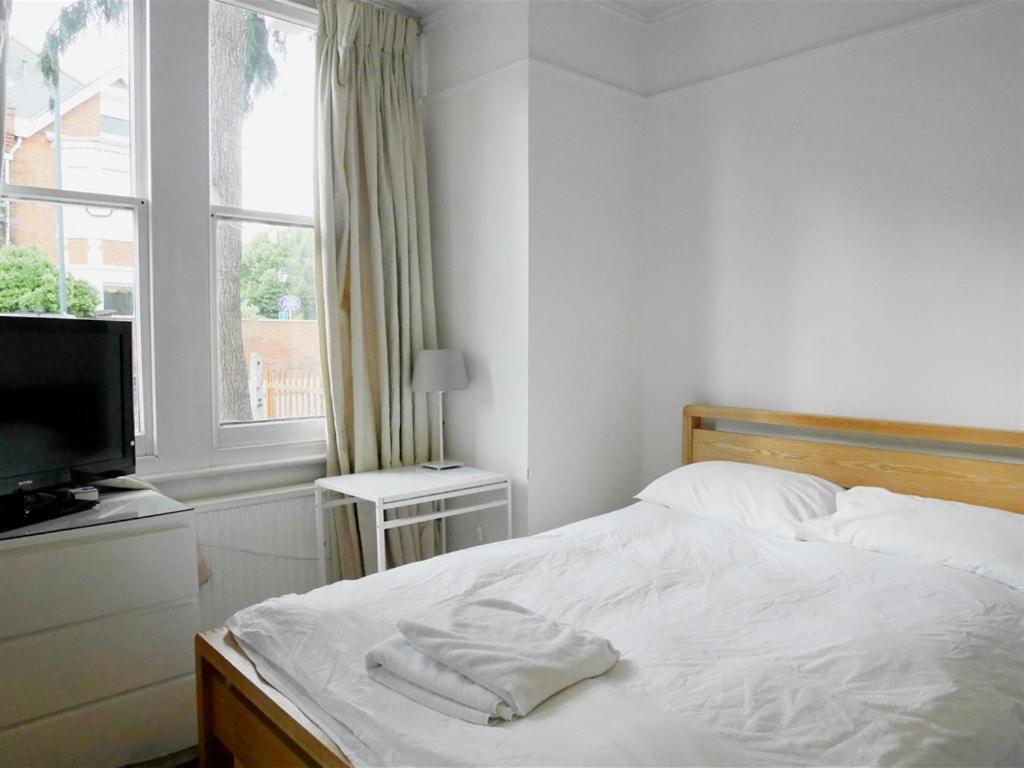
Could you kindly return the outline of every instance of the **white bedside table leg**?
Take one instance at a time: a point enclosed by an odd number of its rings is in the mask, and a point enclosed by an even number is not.
[[[510,479],[506,484],[507,494],[507,519],[508,537],[509,539],[513,538],[513,517],[512,494],[512,487]]]
[[[377,572],[385,572],[387,565],[384,522],[384,510],[382,505],[379,501],[376,505],[376,537],[377,559]]]
[[[315,526],[317,541],[317,556],[318,572],[322,584],[328,584],[328,579],[326,557],[326,545],[324,521],[323,496],[323,491],[319,486],[315,486]]]
[[[441,549],[441,554],[447,554],[447,549],[446,518],[442,518],[440,521]],[[439,511],[443,512],[447,509],[446,504],[446,500],[442,499],[439,502]]]

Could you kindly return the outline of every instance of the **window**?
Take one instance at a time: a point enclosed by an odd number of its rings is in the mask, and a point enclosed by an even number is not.
[[[222,447],[277,440],[298,441],[322,439],[324,404],[314,300],[312,210],[314,180],[312,150],[314,95],[314,29],[308,25],[236,4],[212,0],[210,10],[211,243],[214,267],[217,376],[215,399],[219,416],[218,445]],[[265,422],[276,422],[275,434],[252,426],[269,427]]]
[[[0,312],[40,312],[120,319],[133,323],[137,454],[152,454],[152,404],[147,385],[152,370],[142,349],[148,349],[147,240],[146,180],[142,138],[144,117],[134,107],[141,102],[145,3],[139,2],[94,4],[87,15],[70,0],[14,0],[6,71],[8,115],[4,148],[4,175],[0,199]]]

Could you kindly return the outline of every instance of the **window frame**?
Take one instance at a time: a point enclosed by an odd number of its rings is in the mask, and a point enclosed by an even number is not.
[[[144,433],[135,436],[136,459],[155,457],[157,453],[157,432],[154,377],[154,352],[152,324],[152,288],[150,275],[149,172],[147,5],[146,0],[130,0],[127,5],[130,68],[129,101],[131,175],[133,196],[9,184],[7,168],[0,183],[0,200],[63,205],[89,206],[133,211],[134,222],[135,268],[135,315],[133,339],[140,366],[143,423]]]
[[[227,221],[282,226],[313,228],[313,217],[265,211],[213,203],[212,190],[208,184],[210,226],[209,231],[210,316],[212,336],[211,351],[212,417],[213,449],[216,456],[249,448],[279,446],[300,447],[309,452],[322,453],[326,450],[326,416],[254,421],[242,423],[221,423],[220,353],[216,330],[219,326],[218,284],[217,224]],[[318,25],[318,16],[314,9],[284,0],[208,0],[209,3],[220,2],[299,25],[316,32]],[[212,156],[213,148],[211,135],[210,150]]]

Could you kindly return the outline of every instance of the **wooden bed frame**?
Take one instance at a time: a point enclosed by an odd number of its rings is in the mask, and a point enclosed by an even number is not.
[[[690,404],[683,409],[683,464],[711,460],[726,460],[757,464],[819,475],[845,487],[864,485],[885,487],[896,492],[947,499],[1024,513],[1024,463],[1001,458],[948,456],[950,449],[984,449],[1024,459],[1024,432],[865,419]],[[254,668],[224,628],[197,635],[195,644],[200,766],[321,766],[351,768],[351,763],[338,747],[285,697],[260,680]],[[863,445],[871,441],[886,443],[885,447]]]
[[[253,665],[240,649],[226,629],[220,628],[196,635],[195,643],[199,757],[200,765],[215,768],[245,767],[249,768],[297,766],[327,766],[331,768],[352,768],[352,764],[327,735],[301,713],[294,704],[259,678]]]
[[[999,430],[701,405],[687,405],[683,411],[683,464],[713,459],[757,464],[817,475],[847,488],[855,486],[878,486],[900,493],[952,500],[1024,513],[1024,444],[1024,431]],[[1002,459],[943,455],[933,451],[978,448],[1017,454],[1018,462]],[[813,438],[764,434],[764,428],[817,433]],[[723,423],[762,426],[761,432],[718,430]],[[885,448],[850,444],[857,440],[887,441]],[[933,452],[921,451],[922,446],[930,446]]]

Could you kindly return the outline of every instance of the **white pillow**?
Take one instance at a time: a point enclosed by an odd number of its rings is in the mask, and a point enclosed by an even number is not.
[[[706,520],[723,521],[742,525],[764,533],[789,539],[802,539],[801,522],[835,512],[835,498],[843,489],[839,486],[815,476],[755,465],[723,461],[707,461],[684,466],[670,472],[655,480],[636,497],[641,500],[684,511]]]
[[[836,515],[804,524],[808,535],[826,541],[847,544],[858,548],[951,567],[981,575],[1024,591],[1024,516],[1001,510],[955,502],[893,493],[883,488],[857,487],[839,494]]]

